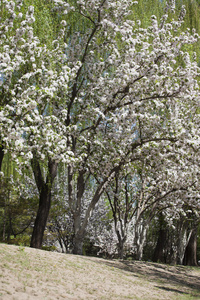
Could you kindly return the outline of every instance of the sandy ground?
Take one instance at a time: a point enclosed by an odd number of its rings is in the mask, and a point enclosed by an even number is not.
[[[102,299],[117,300],[131,299],[152,300],[150,299],[169,300],[200,299],[200,268],[191,268],[180,266],[171,266],[147,262],[129,261],[107,260],[97,258],[71,255],[45,251],[3,244],[0,244],[0,299],[5,300],[15,300],[42,299],[40,300],[71,299],[75,300],[84,299]]]

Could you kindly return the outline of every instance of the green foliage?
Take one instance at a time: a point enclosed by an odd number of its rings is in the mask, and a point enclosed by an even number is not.
[[[136,20],[134,21],[140,20],[141,22],[141,26],[144,27],[151,25],[151,17],[152,15],[156,15],[157,18],[161,17],[163,13],[164,4],[163,1],[155,0],[157,1],[151,0],[141,0],[140,2],[139,0],[137,5],[133,5],[132,10],[131,19]]]
[[[83,255],[92,256],[97,256],[98,253],[100,249],[99,247],[95,246],[93,242],[88,238],[87,237],[84,241],[83,248]]]
[[[17,245],[22,246],[20,247],[27,246],[27,248],[30,244],[30,231],[29,233],[28,232],[18,235],[16,236],[18,237],[13,237],[15,236],[11,235],[9,240],[8,243],[10,244]]]
[[[26,0],[25,3],[24,8],[27,9],[30,5],[34,6],[34,12],[35,20],[33,28],[34,26],[34,32],[36,36],[38,36],[39,40],[44,44],[51,48],[51,44],[54,38],[55,26],[56,28],[58,20],[53,16],[52,11],[52,6],[53,8],[51,1],[40,0],[36,0],[30,1],[31,0]]]
[[[37,207],[37,192],[32,193],[31,189],[31,185],[29,186],[27,182],[29,173],[26,169],[22,175],[17,172],[17,164],[11,158],[10,153],[7,153],[4,158],[2,168],[4,175],[0,180],[0,241],[6,241],[13,244],[21,245],[29,245],[30,241],[30,233],[31,235],[30,225],[35,215]]]
[[[137,5],[133,5],[132,10],[133,12],[130,19],[137,20],[141,20],[141,26],[144,27],[151,25],[151,16],[154,15],[159,19],[163,15],[165,7],[165,1],[156,0],[156,1],[150,0],[152,1],[146,0],[140,0]],[[199,35],[200,33],[200,1],[198,0],[190,1],[192,0],[176,0],[176,19],[178,19],[180,15],[183,4],[186,10],[186,14],[180,31],[185,31],[188,27],[191,32],[194,28]],[[187,46],[191,48],[186,50],[190,50],[191,56],[195,51],[200,62],[200,40],[197,43],[191,46]],[[169,21],[173,18],[169,11]],[[173,17],[174,19],[174,14]]]
[[[42,250],[51,251],[56,251],[56,247],[54,246],[42,246]]]

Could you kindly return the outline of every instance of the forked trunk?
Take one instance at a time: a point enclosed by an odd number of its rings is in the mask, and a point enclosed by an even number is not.
[[[73,250],[73,254],[77,254],[82,255],[83,253],[83,244],[86,232],[86,228],[95,206],[98,201],[99,201],[100,197],[104,190],[103,188],[105,183],[104,182],[99,185],[87,209],[84,217],[82,221],[81,218],[81,214],[82,210],[81,203],[81,199],[84,192],[84,186],[83,173],[79,174],[78,183],[77,201],[76,208],[75,212],[73,212],[74,226],[74,231]]]

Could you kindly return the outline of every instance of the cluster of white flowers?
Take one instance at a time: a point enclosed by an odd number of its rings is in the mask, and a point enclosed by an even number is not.
[[[1,86],[7,94],[7,99],[5,98],[5,105],[2,107],[0,124],[2,141],[6,143],[7,147],[12,147],[12,151],[18,151],[25,154],[31,151],[37,150],[39,156],[43,157],[49,155],[57,161],[63,160],[67,162],[71,161],[72,157],[72,152],[66,151],[67,147],[66,136],[66,129],[63,125],[64,120],[60,118],[60,113],[56,111],[54,107],[52,112],[51,107],[52,100],[59,101],[57,96],[63,89],[63,93],[68,90],[68,84],[76,74],[77,67],[71,69],[65,64],[61,65],[60,69],[56,70],[55,66],[63,61],[63,45],[58,44],[58,48],[56,54],[52,53],[45,46],[39,44],[38,38],[33,35],[33,29],[31,25],[34,21],[34,7],[30,5],[24,19],[20,22],[16,21],[16,34],[11,33],[8,26],[7,34],[4,36],[4,30],[9,18],[2,23],[0,32],[3,49],[0,54],[0,70],[2,75]],[[14,2],[10,1],[6,1],[6,8],[12,17],[17,9]],[[54,66],[48,64],[54,54],[55,57]],[[27,68],[27,72],[22,72],[28,65],[33,67]],[[12,96],[9,102],[8,99],[10,93]],[[20,11],[18,16],[23,17]],[[65,26],[66,22],[61,22]],[[48,142],[51,138],[51,143]],[[77,66],[80,66],[78,62]]]

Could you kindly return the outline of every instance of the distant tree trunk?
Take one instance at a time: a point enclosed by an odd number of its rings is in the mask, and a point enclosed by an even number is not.
[[[144,245],[146,240],[146,235],[148,228],[148,226],[145,221],[142,225],[142,223],[137,224],[135,228],[135,234],[134,243],[136,247],[136,259],[138,260],[142,260],[143,256]]]
[[[183,263],[184,255],[186,246],[187,234],[187,230],[182,220],[177,224],[177,229],[176,227],[178,237],[177,238],[177,250],[176,263],[180,265],[184,264]]]
[[[108,180],[108,178],[105,178],[105,180],[99,184],[89,205],[85,213],[84,218],[82,215],[81,217],[82,210],[82,206],[81,202],[85,189],[85,185],[86,181],[85,181],[83,176],[84,176],[85,171],[80,171],[77,181],[77,192],[76,207],[74,210],[71,204],[71,206],[74,222],[74,231],[73,250],[73,254],[77,254],[82,255],[83,253],[83,244],[86,232],[86,228],[89,220],[96,205],[105,189],[105,184]],[[86,180],[89,178],[88,176]],[[71,198],[70,195],[69,198]]]
[[[126,222],[124,222],[124,225],[122,225],[123,223],[121,219],[119,210],[117,208],[117,203],[116,199],[114,201],[115,205],[115,209],[113,211],[113,215],[115,227],[115,231],[118,239],[117,247],[118,251],[118,257],[121,259],[123,259],[124,253],[124,245],[126,241]],[[118,197],[113,197],[116,198],[117,198]]]
[[[57,163],[54,162],[49,159],[48,166],[46,181],[44,181],[41,170],[39,162],[35,156],[34,156],[31,162],[32,167],[35,178],[39,193],[39,205],[34,225],[30,246],[34,248],[42,248],[43,237],[51,205],[51,195],[52,185],[57,172]]]
[[[116,227],[115,229],[118,239],[117,247],[118,251],[118,257],[121,259],[123,259],[124,255],[124,245],[126,241],[126,235],[124,234],[125,230],[124,229],[120,235],[120,233],[118,229]]]
[[[158,240],[157,241],[156,248],[155,248],[152,260],[154,262],[160,262],[165,263],[166,261],[165,262],[164,249],[165,245],[167,236],[167,233],[165,229],[160,229],[159,232]]]
[[[186,248],[183,263],[184,265],[195,266],[199,265],[197,263],[197,227],[194,229],[193,230],[189,240],[188,244]]]
[[[108,198],[112,212],[114,223],[115,232],[117,236],[118,240],[117,247],[118,253],[118,257],[123,260],[124,254],[124,245],[126,241],[127,237],[126,235],[126,231],[128,220],[128,193],[127,182],[126,185],[125,195],[126,203],[126,210],[125,212],[121,211],[120,204],[120,200],[118,196],[119,186],[119,174],[118,171],[115,175],[115,188],[114,192],[113,203],[110,196],[108,192],[107,193]]]
[[[184,257],[186,248],[190,239],[192,232],[192,230],[188,230],[188,224],[186,221],[184,224],[183,219],[178,225],[176,229],[178,235],[177,242],[177,252],[176,263],[180,265],[183,265],[184,261]]]
[[[166,226],[162,213],[159,216],[159,227],[160,225],[158,236],[156,247],[154,251],[154,253],[152,259],[153,262],[159,262],[166,263],[165,254],[164,256],[166,241],[167,237],[167,233]]]
[[[119,241],[117,245],[118,249],[118,257],[121,259],[123,259],[124,255],[124,243],[122,239],[120,242]]]
[[[83,253],[83,244],[85,235],[85,231],[82,227],[81,216],[81,211],[77,211],[77,212],[73,214],[74,224],[74,231],[73,248],[73,254],[82,255]]]
[[[77,180],[77,193],[76,204],[75,209],[73,209],[74,231],[73,250],[73,254],[83,255],[83,245],[85,234],[85,229],[82,224],[81,218],[82,208],[82,199],[85,189],[85,184],[84,175],[85,171],[83,170],[84,171],[80,171]]]

